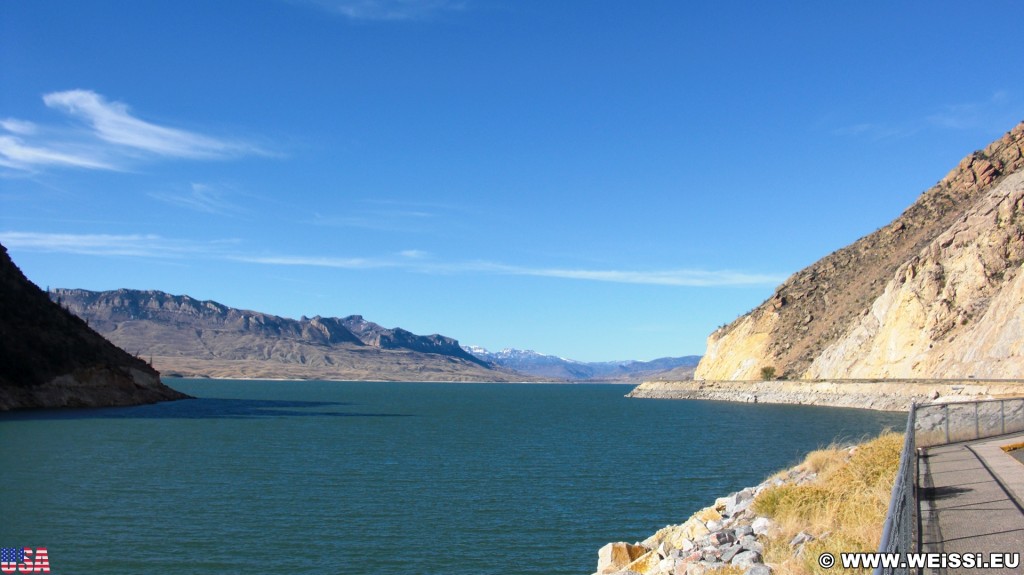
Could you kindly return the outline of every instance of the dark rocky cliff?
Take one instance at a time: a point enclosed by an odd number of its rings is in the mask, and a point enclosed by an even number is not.
[[[83,321],[48,298],[47,294],[26,278],[8,255],[6,248],[0,245],[0,410],[32,408],[119,406],[140,404],[188,397],[160,383],[158,372],[145,362],[118,348],[94,331]]]

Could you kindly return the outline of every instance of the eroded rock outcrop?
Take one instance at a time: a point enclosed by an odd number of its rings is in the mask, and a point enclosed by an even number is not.
[[[757,380],[766,366],[792,379],[1022,377],[1024,364],[1024,282],[1021,272],[1024,250],[1024,122],[981,151],[971,154],[892,223],[794,274],[764,304],[708,337],[708,349],[696,372],[696,380]]]

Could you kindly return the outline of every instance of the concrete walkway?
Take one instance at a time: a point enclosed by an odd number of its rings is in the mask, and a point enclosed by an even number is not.
[[[919,461],[919,519],[921,551],[928,553],[983,553],[986,559],[990,553],[1024,553],[1024,466],[999,447],[1024,441],[1024,432],[1000,437],[927,448]],[[1024,556],[1019,567],[999,569],[924,569],[925,575],[970,574],[974,575],[997,574],[1024,575]]]

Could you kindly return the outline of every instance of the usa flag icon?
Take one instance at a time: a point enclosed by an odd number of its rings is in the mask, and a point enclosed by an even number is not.
[[[0,549],[0,563],[20,563],[24,562],[25,556],[25,548],[11,548],[5,547]]]

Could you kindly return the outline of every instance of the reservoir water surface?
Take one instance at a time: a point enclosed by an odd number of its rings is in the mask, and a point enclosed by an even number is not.
[[[155,574],[297,573],[308,574],[590,574],[596,566],[597,550],[608,541],[636,541],[735,490],[758,483],[773,472],[798,462],[806,452],[838,440],[863,438],[886,428],[903,429],[905,414],[816,407],[625,399],[631,386],[237,381],[170,379],[168,384],[200,399],[128,408],[26,412],[0,415],[0,492],[3,496],[0,547],[47,547],[52,573]]]

